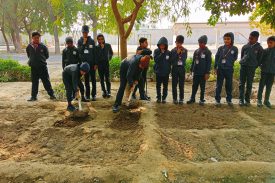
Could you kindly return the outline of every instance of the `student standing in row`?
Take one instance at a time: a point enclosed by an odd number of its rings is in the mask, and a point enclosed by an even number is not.
[[[260,60],[262,56],[263,49],[259,42],[258,41],[259,36],[259,32],[255,31],[254,31],[250,33],[249,40],[248,44],[247,44],[242,47],[241,54],[241,58],[240,62],[241,66],[240,73],[239,94],[239,105],[242,106],[244,105],[249,106],[250,104],[250,99],[252,91],[252,86],[255,74],[256,67],[257,68],[260,64]],[[246,87],[246,92],[245,89],[245,85]]]
[[[138,82],[138,84],[135,88],[132,95],[133,98],[136,99],[136,92],[138,88],[139,90],[140,96],[140,100],[150,100],[150,98],[147,94],[147,91],[145,91],[145,85],[147,85],[147,74],[148,68],[147,68],[142,71],[142,76]],[[139,44],[141,45],[137,48],[136,53],[138,55],[149,55],[149,57],[152,53],[152,52],[148,47],[148,43],[147,38],[143,38],[143,37],[139,39]]]
[[[103,94],[102,93],[103,98],[110,98],[111,96],[111,84],[110,80],[109,63],[113,56],[113,51],[111,45],[107,43],[105,43],[105,39],[103,34],[98,34],[97,38],[98,44],[96,47],[96,59],[98,63],[98,69],[100,80],[101,87]],[[105,85],[106,82],[106,87]]]
[[[41,42],[40,38],[41,36],[39,32],[33,32],[32,35],[32,42],[28,45],[26,49],[27,55],[29,59],[28,63],[31,68],[31,73],[32,87],[31,98],[27,100],[30,101],[36,101],[37,99],[38,90],[39,86],[39,79],[41,79],[45,89],[52,100],[56,98],[54,94],[50,80],[46,61],[49,57],[49,55],[48,48],[43,44]]]
[[[258,94],[258,99],[257,104],[260,108],[263,105],[262,100],[262,95],[264,87],[266,87],[265,95],[264,100],[264,105],[268,107],[269,108],[271,108],[271,104],[269,100],[269,99],[274,81],[275,73],[275,36],[272,36],[267,39],[268,48],[263,51],[263,55],[260,63],[261,71],[261,77],[259,85]]]
[[[81,62],[79,51],[74,45],[73,42],[73,38],[71,37],[67,37],[65,40],[66,44],[66,48],[62,51],[62,65],[63,71],[65,67],[72,64],[80,64]],[[84,95],[84,86],[80,79],[78,86],[79,86],[80,90],[81,96],[81,101],[86,102],[88,102]]]
[[[185,68],[187,56],[187,48],[186,50],[183,46],[184,40],[184,36],[180,35],[179,34],[176,38],[176,46],[175,48],[171,50],[171,54],[172,74],[172,87],[173,103],[176,104],[183,104],[184,98],[184,92],[185,72]],[[178,102],[177,86],[179,86],[179,100]]]
[[[85,24],[82,28],[82,32],[83,36],[78,40],[78,47],[82,63],[87,62],[90,66],[91,69],[90,70],[85,76],[85,81],[86,95],[86,99],[88,99],[89,100],[92,95],[92,100],[95,101],[96,99],[96,77],[97,61],[95,58],[95,43],[93,39],[88,35],[89,33],[89,27],[86,25]],[[90,94],[90,80],[91,78],[92,86],[92,91]]]
[[[225,78],[225,86],[227,97],[226,95],[226,100],[228,104],[228,105],[232,106],[233,105],[232,100],[232,86],[233,80],[234,64],[238,57],[238,49],[234,44],[234,34],[230,32],[223,35],[224,42],[224,45],[218,48],[218,50],[215,57],[215,64],[214,68],[217,75],[216,88],[215,101],[216,99],[216,105],[219,106],[222,104],[220,103],[221,97],[221,93],[224,80]]]
[[[192,104],[196,102],[195,98],[199,85],[201,90],[200,95],[200,99],[199,103],[200,105],[204,105],[205,101],[204,97],[205,93],[205,89],[206,81],[209,79],[210,69],[211,71],[212,54],[210,50],[206,47],[207,41],[208,39],[206,35],[202,35],[198,40],[199,45],[199,49],[195,50],[191,67],[191,72],[193,76],[192,94],[190,100],[186,102],[188,103],[186,104]]]
[[[157,99],[157,103],[166,103],[166,99],[168,94],[168,88],[169,76],[171,69],[171,65],[170,52],[168,49],[168,42],[167,38],[163,37],[161,37],[157,45],[159,47],[158,48],[154,50],[154,62],[155,62],[154,66],[154,70],[156,74],[156,81]],[[163,90],[161,94],[161,91],[161,87],[163,87]]]

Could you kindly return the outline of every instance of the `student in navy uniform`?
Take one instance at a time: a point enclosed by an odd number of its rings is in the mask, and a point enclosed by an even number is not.
[[[136,92],[138,88],[139,90],[140,96],[140,100],[150,100],[150,98],[145,91],[145,85],[147,85],[147,73],[148,69],[144,69],[142,72],[142,76],[138,82],[138,84],[135,88],[132,95],[133,98],[136,99]],[[138,55],[149,55],[149,57],[152,53],[152,52],[148,47],[148,43],[147,38],[142,37],[142,38],[139,39],[139,44],[141,45],[137,48],[136,53]]]
[[[190,70],[193,75],[192,95],[189,101],[187,101],[187,104],[191,104],[195,103],[195,98],[199,85],[201,90],[200,95],[200,99],[199,103],[200,105],[204,105],[205,101],[204,97],[205,95],[205,89],[206,81],[207,79],[208,81],[211,68],[212,58],[212,54],[210,50],[206,46],[208,38],[205,34],[198,39],[199,47],[199,49],[195,50],[192,63]]]
[[[123,96],[127,85],[128,83],[128,87],[129,91],[133,91],[134,89],[135,84],[137,84],[141,76],[142,71],[147,68],[148,68],[150,60],[150,56],[136,55],[132,56],[134,57],[124,59],[121,64],[120,67],[120,85],[116,98],[115,103],[113,107],[113,112],[117,112],[119,111],[119,107],[122,103]]]
[[[250,104],[250,99],[252,90],[252,86],[255,74],[255,70],[259,65],[263,50],[262,46],[257,42],[259,37],[259,32],[255,31],[254,31],[250,33],[249,40],[248,44],[247,44],[242,47],[241,54],[241,58],[240,62],[241,66],[240,72],[239,93],[239,105],[242,106],[244,105],[249,106]],[[245,84],[246,86],[246,92],[245,89]]]
[[[221,97],[221,93],[224,80],[225,78],[225,86],[227,97],[226,95],[226,100],[228,104],[228,105],[232,106],[233,105],[232,100],[232,86],[233,80],[234,64],[238,57],[238,49],[234,44],[234,34],[231,32],[224,34],[223,38],[224,40],[224,45],[220,47],[219,48],[215,56],[215,63],[214,68],[217,75],[216,88],[215,101],[216,99],[216,105],[219,106],[222,104],[220,103]]]
[[[262,95],[264,87],[266,87],[264,102],[264,105],[270,108],[272,107],[270,102],[269,99],[274,81],[275,73],[275,36],[272,36],[267,39],[268,48],[263,51],[263,54],[260,65],[261,67],[261,77],[259,85],[258,94],[258,99],[257,104],[260,108],[263,104],[262,103]]]
[[[168,94],[168,88],[169,76],[171,69],[171,65],[170,52],[168,49],[168,41],[165,37],[161,37],[157,45],[159,47],[158,48],[154,50],[154,62],[155,62],[154,66],[154,70],[156,74],[156,81],[157,99],[157,103],[166,103],[166,98]],[[163,85],[163,90],[161,95],[161,93],[161,85]]]
[[[67,110],[70,111],[75,111],[76,109],[71,103],[74,97],[74,96],[78,96],[78,85],[80,81],[80,77],[83,75],[84,75],[89,72],[90,68],[89,64],[85,62],[86,63],[78,64],[71,64],[65,67],[62,74],[63,80],[64,85],[65,85],[67,101],[68,103]]]
[[[82,32],[83,36],[78,40],[78,47],[81,59],[81,62],[87,62],[90,66],[91,69],[90,69],[89,73],[86,74],[84,78],[85,79],[86,95],[86,99],[88,99],[89,100],[92,95],[92,100],[95,101],[96,99],[96,77],[97,61],[95,58],[95,43],[93,39],[88,35],[89,31],[89,27],[86,25],[85,24],[82,28]],[[90,94],[90,80],[91,78],[92,86],[92,91]]]
[[[96,59],[98,63],[98,69],[100,80],[101,87],[103,94],[101,95],[105,98],[110,98],[111,96],[111,84],[110,80],[109,63],[113,56],[113,51],[111,45],[107,43],[105,43],[105,39],[103,34],[98,34],[97,38],[98,44],[96,47]],[[106,82],[106,86],[105,88],[105,84]],[[106,89],[107,87],[107,91]]]
[[[39,32],[33,32],[32,35],[32,42],[28,45],[26,49],[27,55],[29,59],[28,63],[31,68],[31,73],[32,87],[31,98],[27,100],[30,101],[36,101],[37,99],[38,90],[39,86],[39,79],[41,79],[45,89],[52,100],[56,99],[50,80],[46,61],[49,57],[49,54],[48,49],[45,45],[40,42],[40,38],[41,36]]]
[[[185,68],[187,56],[187,49],[186,49],[182,46],[184,42],[184,36],[180,35],[179,34],[176,38],[176,46],[175,48],[171,50],[171,54],[172,70],[172,85],[173,103],[176,104],[183,104],[184,96],[184,92],[185,72]],[[178,102],[177,86],[179,86],[179,100]]]
[[[62,65],[63,71],[65,67],[72,64],[77,64],[81,63],[80,55],[79,54],[79,50],[74,46],[73,42],[73,38],[71,37],[67,37],[65,40],[66,44],[66,48],[62,51]],[[81,80],[80,81],[78,85],[80,89],[81,96],[81,100],[84,102],[88,102],[85,97],[84,94],[84,86]]]

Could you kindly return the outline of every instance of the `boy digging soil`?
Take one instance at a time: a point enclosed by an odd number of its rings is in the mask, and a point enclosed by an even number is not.
[[[200,95],[200,99],[199,103],[200,105],[204,105],[205,101],[204,97],[205,91],[206,80],[210,79],[209,78],[210,71],[211,67],[212,53],[206,46],[208,38],[205,34],[198,39],[199,47],[194,53],[193,57],[193,61],[190,69],[193,76],[192,94],[190,99],[187,103],[187,104],[191,104],[195,103],[195,98],[199,85],[201,90]]]
[[[272,36],[267,39],[268,48],[263,51],[263,54],[260,65],[261,69],[261,77],[259,85],[258,94],[258,99],[257,104],[260,108],[263,104],[262,103],[262,95],[264,87],[266,87],[265,97],[264,101],[264,105],[268,107],[269,108],[271,108],[271,102],[270,104],[269,99],[271,92],[272,86],[274,81],[275,73],[275,36]]]

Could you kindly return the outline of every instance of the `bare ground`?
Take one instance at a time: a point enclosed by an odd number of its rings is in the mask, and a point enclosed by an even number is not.
[[[202,107],[197,104],[178,106],[171,104],[171,94],[167,104],[156,104],[154,100],[150,102],[145,102],[135,108],[130,109],[124,106],[119,114],[113,114],[111,108],[114,98],[106,100],[99,97],[97,101],[85,106],[90,108],[90,117],[80,120],[65,119],[65,113],[66,103],[62,101],[51,102],[43,90],[40,94],[38,102],[29,103],[26,101],[30,92],[30,83],[0,83],[0,183],[13,182],[31,182],[52,183],[75,182],[140,183],[183,183],[187,182],[242,183],[250,182],[257,183],[263,182],[271,183],[275,182],[275,110],[253,106],[242,108],[236,105],[232,108],[224,105],[220,108],[214,107],[212,96],[207,96],[208,105]],[[155,84],[150,82],[149,92],[154,98]],[[191,85],[187,83],[186,90],[186,100],[190,95]],[[272,94],[272,101],[275,102],[275,87]],[[117,89],[117,83],[114,83],[113,95]]]

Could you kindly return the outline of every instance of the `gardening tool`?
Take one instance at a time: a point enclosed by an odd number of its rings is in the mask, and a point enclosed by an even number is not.
[[[80,96],[80,91],[78,91],[77,94],[76,99],[77,97],[78,103],[79,111],[82,111],[81,99]]]

